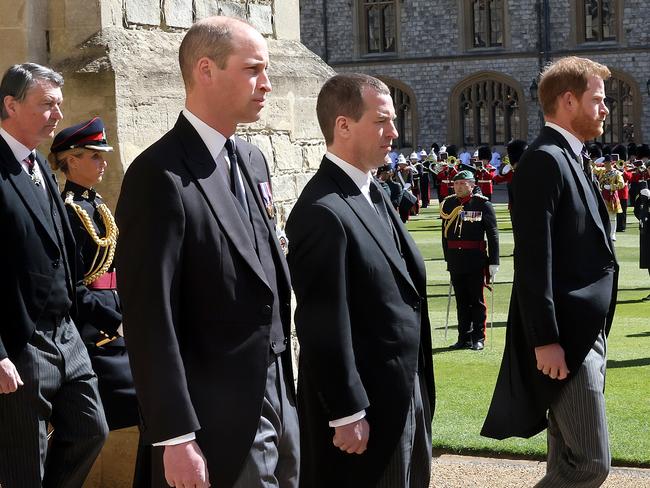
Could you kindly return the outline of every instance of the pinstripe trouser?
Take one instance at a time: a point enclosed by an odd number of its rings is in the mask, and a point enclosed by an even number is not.
[[[64,318],[57,327],[50,324],[40,324],[14,363],[24,383],[15,393],[0,394],[0,487],[5,488],[74,488],[81,487],[108,434],[108,430],[97,386],[97,378],[92,370],[87,351],[72,321]],[[55,429],[48,450],[47,431],[48,421]]]
[[[414,383],[414,390],[402,435],[388,464],[376,488],[425,488],[429,486],[430,478],[432,449],[431,438],[430,409],[427,395],[422,395],[422,383],[417,372]]]
[[[584,488],[599,487],[608,476],[611,461],[604,395],[606,360],[606,339],[600,334],[578,371],[561,390],[559,396],[551,405],[549,412],[549,423],[547,433],[548,450],[547,473],[535,486],[539,488],[551,487],[556,488]]]
[[[274,361],[268,368],[266,387],[260,421],[254,440],[241,472],[233,488],[297,488],[299,481],[299,432],[297,412],[294,406],[290,404],[284,377],[282,362],[280,356],[276,356]]]

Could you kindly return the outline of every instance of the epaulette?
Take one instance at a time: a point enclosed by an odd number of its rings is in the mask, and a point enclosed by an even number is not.
[[[481,194],[474,194],[473,197],[477,197],[486,201],[489,200],[485,195]]]
[[[456,194],[453,194],[449,195],[443,199],[443,203],[449,199],[452,198],[456,197]]]

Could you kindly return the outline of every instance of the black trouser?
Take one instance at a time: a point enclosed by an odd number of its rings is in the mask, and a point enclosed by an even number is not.
[[[425,173],[421,175],[420,182],[420,189],[422,205],[422,208],[427,208],[430,202],[429,189],[429,173]]]
[[[462,343],[469,342],[474,343],[485,340],[485,330],[487,314],[487,310],[483,293],[484,283],[484,271],[480,269],[466,273],[450,273],[456,299],[458,323],[458,342]]]
[[[627,213],[628,203],[627,199],[620,199],[622,209],[622,213],[617,214],[617,223],[616,227],[617,232],[622,232],[626,230],[626,219]]]

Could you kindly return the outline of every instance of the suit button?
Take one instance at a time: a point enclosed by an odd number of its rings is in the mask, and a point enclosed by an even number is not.
[[[418,311],[420,307],[419,304],[420,303],[417,303],[413,304],[413,309],[414,311]]]
[[[264,305],[262,308],[262,314],[265,315],[270,315],[272,311],[272,307],[269,305]]]
[[[60,264],[60,260],[58,259],[57,259],[52,262],[52,267],[55,269],[59,268]]]

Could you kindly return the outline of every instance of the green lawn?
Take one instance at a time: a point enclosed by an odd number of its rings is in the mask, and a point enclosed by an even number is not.
[[[445,348],[456,340],[456,324],[455,303],[452,298],[448,334],[445,340],[444,332],[449,276],[442,256],[440,226],[437,206],[426,209],[418,216],[411,219],[407,225],[424,257],[427,266],[429,309],[431,319],[437,394],[437,403],[433,426],[433,448],[448,452],[477,453],[522,457],[545,458],[547,437],[542,433],[530,439],[513,439],[498,441],[481,437],[479,432],[490,402],[504,346],[505,326],[513,276],[513,240],[508,212],[505,204],[496,204],[500,235],[501,264],[494,293],[494,331],[489,330],[485,351],[450,351]],[[630,209],[628,213],[628,228],[626,233],[619,233],[616,248],[621,269],[617,310],[608,345],[608,363],[606,395],[613,461],[619,465],[650,465],[650,348],[650,303],[641,301],[650,291],[650,278],[647,271],[638,269],[638,225]],[[491,297],[486,289],[488,305],[488,327],[491,315],[490,306]]]

